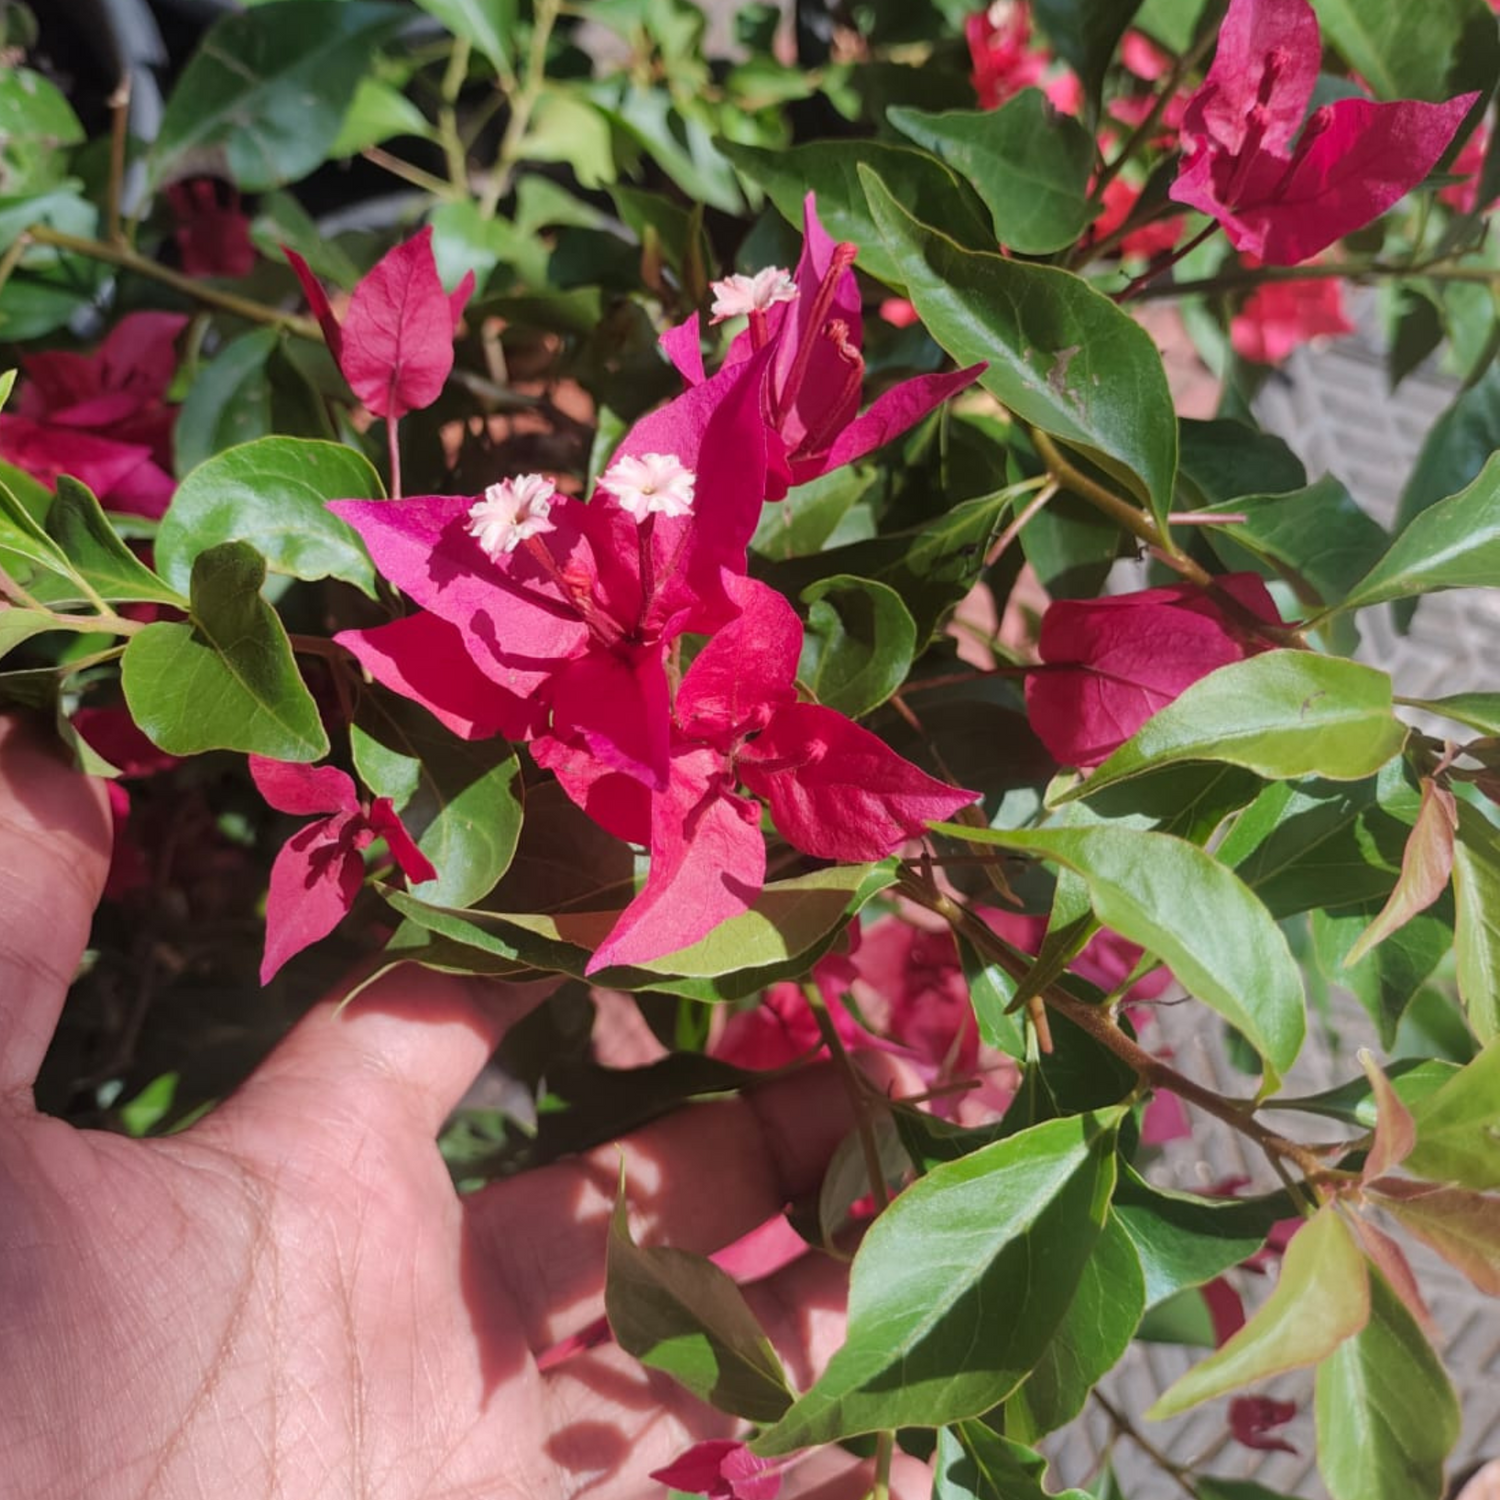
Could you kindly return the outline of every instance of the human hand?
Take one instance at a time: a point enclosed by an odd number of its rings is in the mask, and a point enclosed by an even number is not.
[[[239,1092],[186,1132],[145,1142],[81,1131],[35,1112],[31,1093],[104,880],[111,831],[101,786],[84,781],[15,721],[0,721],[0,818],[7,849],[0,886],[0,1494],[47,1500],[198,1496],[359,1497],[662,1497],[650,1474],[699,1439],[730,1434],[733,1423],[607,1346],[540,1374],[534,1356],[598,1317],[602,1304],[605,1235],[616,1171],[614,1150],[529,1173],[460,1200],[433,1142],[442,1121],[531,998],[522,990],[407,970],[379,984],[340,1014],[326,1002],[308,1015]],[[849,1118],[833,1080],[815,1071],[737,1099],[688,1109],[633,1136],[626,1147],[639,1238],[708,1251],[734,1240],[814,1184]],[[840,1335],[844,1280],[832,1260],[810,1255],[749,1292],[795,1379],[808,1382]],[[784,1495],[856,1500],[870,1483],[864,1468],[836,1453],[817,1455],[790,1474]],[[924,1494],[922,1467],[898,1459],[895,1494]]]

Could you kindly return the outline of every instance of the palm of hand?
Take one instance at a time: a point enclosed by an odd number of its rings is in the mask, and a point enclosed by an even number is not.
[[[732,1424],[610,1349],[596,1350],[543,1376],[533,1355],[598,1315],[614,1154],[548,1168],[460,1201],[434,1144],[436,1129],[527,999],[434,976],[404,976],[340,1015],[318,1007],[235,1097],[185,1134],[147,1143],[82,1132],[34,1113],[29,1094],[103,878],[108,833],[100,799],[12,725],[0,725],[0,814],[12,857],[0,880],[0,952],[0,1328],[0,1471],[35,1500],[192,1495],[527,1497],[661,1495],[647,1474],[697,1438],[730,1432]],[[812,1182],[845,1123],[823,1088],[802,1079],[659,1123],[631,1140],[633,1194],[656,1234],[705,1250],[743,1234]],[[836,1336],[842,1292],[835,1266],[818,1258],[786,1270],[757,1293],[760,1310],[800,1380]],[[863,1493],[863,1474],[836,1458],[806,1465],[787,1492],[834,1499]]]

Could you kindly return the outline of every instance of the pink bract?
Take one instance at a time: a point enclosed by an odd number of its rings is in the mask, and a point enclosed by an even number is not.
[[[1190,99],[1183,119],[1184,160],[1169,195],[1217,219],[1235,247],[1273,265],[1298,264],[1384,213],[1427,176],[1447,148],[1478,95],[1473,92],[1441,103],[1345,99],[1317,110],[1302,126],[1320,68],[1322,45],[1317,19],[1308,0],[1232,0],[1221,29],[1215,58],[1203,85]]]
[[[1355,326],[1345,314],[1340,283],[1334,278],[1315,278],[1310,280],[1265,283],[1253,292],[1230,323],[1231,344],[1240,357],[1263,364],[1278,364],[1297,348],[1318,338],[1332,338],[1356,332]]]

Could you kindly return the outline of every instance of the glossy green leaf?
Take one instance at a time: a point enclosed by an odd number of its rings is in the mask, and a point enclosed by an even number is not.
[[[1186,1288],[1199,1286],[1249,1257],[1261,1247],[1272,1225],[1279,1219],[1294,1216],[1295,1208],[1282,1193],[1256,1199],[1211,1199],[1152,1186],[1127,1167],[1116,1190],[1114,1214],[1133,1241],[1144,1274],[1146,1306],[1153,1307]]]
[[[163,583],[122,541],[89,488],[65,474],[59,478],[55,497],[47,512],[46,529],[75,569],[106,602],[156,602],[185,607],[187,602],[181,593]]]
[[[523,808],[519,757],[501,738],[469,742],[454,736],[421,707],[387,692],[367,690],[361,697],[356,723],[351,732],[351,749],[361,778],[374,794],[391,797],[407,829],[437,871],[437,879],[412,886],[413,896],[432,905],[463,907],[487,895],[506,872],[515,852],[522,824]]]
[[[1500,573],[1500,456],[1495,456],[1468,488],[1423,510],[1399,533],[1385,554],[1347,596],[1344,607],[1351,609],[1446,589],[1492,587]]]
[[[1500,1190],[1500,1041],[1491,1041],[1479,1054],[1429,1096],[1410,1105],[1418,1133],[1417,1144],[1405,1163],[1414,1176],[1439,1183],[1454,1183],[1479,1191]]]
[[[265,562],[249,544],[232,540],[201,553],[193,563],[191,583],[191,623],[156,622],[130,638],[122,661],[122,686],[134,721],[154,744],[174,755],[189,755],[212,749],[231,749],[288,761],[311,762],[327,754],[329,747],[316,704],[298,673],[284,626],[259,594],[265,578]]]
[[[257,329],[229,342],[212,361],[198,371],[187,392],[172,431],[177,475],[185,476],[203,462],[225,449],[269,435],[273,430],[270,380],[265,366],[281,339],[273,329]]]
[[[720,1409],[756,1422],[774,1422],[794,1399],[776,1353],[733,1279],[703,1256],[668,1247],[642,1248],[631,1238],[625,1200],[626,1163],[622,1161],[620,1187],[611,1221],[606,1262],[605,1310],[618,1345],[649,1367],[664,1371],[703,1400]]]
[[[201,170],[215,162],[241,189],[260,192],[303,177],[325,161],[369,62],[370,51],[398,26],[405,15],[401,7],[364,0],[325,5],[317,0],[282,0],[245,13],[226,15],[214,24],[181,74],[167,104],[150,160],[152,180],[160,184],[190,160]]]
[[[930,114],[897,106],[888,112],[889,122],[910,139],[938,155],[973,186],[990,212],[997,241],[1022,255],[1045,255],[1075,243],[1096,212],[1088,201],[1088,185],[1094,162],[1094,140],[1075,119],[1057,113],[1039,90],[1026,88],[995,110],[969,110]]]
[[[1249,1383],[1323,1360],[1364,1326],[1371,1313],[1370,1276],[1355,1238],[1331,1204],[1321,1209],[1289,1242],[1275,1288],[1249,1321],[1217,1351],[1197,1364],[1166,1391],[1145,1414],[1149,1420],[1164,1420],[1204,1401],[1240,1389]]]
[[[15,140],[40,141],[53,148],[76,145],[84,141],[85,133],[79,118],[63,93],[43,75],[34,70],[10,64],[0,76],[0,142],[7,144]]]
[[[1281,1096],[1266,1107],[1318,1114],[1369,1130],[1375,1125],[1376,1110],[1369,1081],[1361,1076],[1335,1087],[1309,1096]],[[1415,1107],[1445,1084],[1458,1070],[1458,1065],[1441,1059],[1408,1057],[1394,1060],[1384,1070],[1393,1089],[1409,1108]]]
[[[1500,832],[1476,809],[1461,802],[1458,806],[1458,829],[1452,852],[1452,871],[1456,913],[1454,938],[1458,984],[1470,1023],[1481,1042],[1492,1042],[1500,1033]]]
[[[1114,1140],[1118,1110],[1096,1117],[1076,1116],[1047,1122],[932,1170],[898,1197],[871,1227],[856,1256],[851,1274],[847,1337],[815,1385],[751,1446],[772,1455],[883,1428],[947,1422],[981,1414],[1006,1397],[1036,1364],[1066,1313],[1104,1222],[1115,1173]]]
[[[1033,12],[1037,22],[1060,56],[1078,75],[1092,104],[1097,105],[1105,75],[1123,35],[1140,4],[1140,0],[1032,0]]]
[[[943,223],[958,243],[975,248],[993,246],[995,236],[984,207],[972,190],[951,168],[924,151],[870,140],[847,140],[809,144],[779,151],[725,144],[724,151],[746,177],[763,187],[780,213],[800,231],[806,194],[814,192],[820,221],[832,238],[859,246],[858,268],[898,289],[907,281],[899,260],[885,243],[860,180],[861,168],[871,170],[926,222]]]
[[[365,457],[342,444],[286,437],[266,437],[216,455],[198,467],[179,485],[158,532],[155,559],[164,579],[184,588],[198,554],[228,540],[252,540],[272,571],[311,581],[326,577],[337,577],[374,596],[375,574],[365,546],[353,529],[327,509],[327,500],[381,497],[379,478]]]
[[[439,21],[454,36],[466,40],[492,64],[496,71],[503,74],[513,71],[518,11],[516,0],[416,0],[420,7]]]
[[[1263,653],[1218,669],[1191,686],[1160,711],[1063,800],[1078,797],[1160,767],[1186,761],[1220,761],[1246,768],[1267,779],[1287,779],[1311,775],[1350,781],[1367,778],[1400,751],[1408,730],[1393,714],[1391,678],[1384,672],[1349,660],[1304,651],[1282,650]]]
[[[917,648],[916,625],[899,595],[885,584],[837,573],[802,591],[801,599],[809,608],[797,678],[809,698],[857,719],[883,703],[904,682]]]
[[[1005,1406],[1006,1431],[1014,1438],[1029,1443],[1071,1421],[1083,1408],[1093,1387],[1118,1362],[1131,1342],[1145,1310],[1145,1283],[1141,1263],[1132,1237],[1111,1212],[1084,1270],[1071,1303],[1036,1366]]]
[[[1299,971],[1282,934],[1266,910],[1235,874],[1197,847],[1173,836],[1110,826],[1030,831],[978,830],[952,824],[935,826],[934,832],[963,841],[1026,851],[1075,869],[1087,882],[1095,914],[1103,924],[1160,957],[1189,991],[1238,1028],[1265,1061],[1264,1091],[1271,1092],[1299,1053],[1305,1030],[1304,1001]]]
[[[349,158],[396,136],[410,136],[425,139],[432,139],[436,133],[421,111],[396,88],[375,78],[367,76],[362,78],[346,111],[338,133],[328,148],[329,157],[338,160]]]
[[[1314,1406],[1319,1470],[1333,1500],[1438,1500],[1443,1492],[1443,1463],[1458,1437],[1461,1412],[1447,1376],[1410,1312],[1378,1273],[1369,1274],[1369,1319],[1363,1328],[1328,1357],[1317,1370]]]
[[[1412,98],[1437,101],[1474,87],[1487,92],[1494,86],[1500,67],[1500,40],[1483,0],[1433,0],[1419,10],[1378,0],[1314,0],[1314,7],[1325,36],[1381,100]]]
[[[57,628],[51,616],[35,611],[4,604],[0,609],[0,659],[30,638]]]
[[[8,401],[13,389],[17,375],[16,369],[12,368],[0,372],[0,411]]]
[[[1019,417],[1087,455],[1132,487],[1164,527],[1171,508],[1177,457],[1177,422],[1160,355],[1150,336],[1122,310],[1080,278],[1067,271],[1011,260],[997,253],[970,250],[914,217],[900,196],[875,173],[861,169],[872,215],[920,316],[937,341],[962,364],[989,361],[980,383]]]
[[[1435,699],[1419,699],[1405,700],[1413,707],[1437,714],[1477,730],[1484,736],[1500,737],[1500,693],[1470,692],[1450,695]]]
[[[958,941],[962,969],[981,1038],[987,1046],[996,1048],[1012,1058],[1021,1059],[1025,1054],[1025,1034],[1020,1018],[1009,1009],[1016,993],[1016,981],[1001,965],[988,961],[960,933]]]
[[[1421,512],[1472,483],[1500,444],[1500,366],[1492,362],[1478,380],[1461,391],[1428,431],[1400,499],[1396,518],[1397,530],[1403,530]]]
[[[1085,1492],[1075,1489],[1057,1492],[1045,1487],[1046,1459],[979,1422],[966,1422],[942,1428],[938,1435],[931,1500],[1091,1500]]]

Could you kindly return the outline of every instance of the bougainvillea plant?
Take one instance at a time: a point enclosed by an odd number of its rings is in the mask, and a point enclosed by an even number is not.
[[[1229,1457],[1288,1452],[1309,1403],[1321,1478],[1333,1500],[1441,1500],[1461,1409],[1434,1345],[1417,1243],[1492,1296],[1500,1287],[1500,693],[1481,681],[1428,701],[1354,654],[1373,611],[1405,630],[1424,595],[1500,586],[1494,135],[1500,25],[1486,0],[999,2],[741,8],[728,55],[705,54],[706,16],[685,0],[565,7],[556,0],[271,0],[217,20],[177,68],[159,120],[115,92],[83,124],[18,6],[0,10],[13,60],[0,85],[0,701],[47,720],[87,771],[110,779],[117,838],[109,891],[39,1094],[53,1112],[112,1129],[167,1130],[228,1092],[291,1017],[348,977],[410,964],[556,985],[502,1052],[508,1104],[455,1115],[442,1144],[464,1189],[615,1138],[651,1117],[832,1055],[861,1122],[819,1196],[705,1261],[632,1240],[627,1169],[612,1236],[607,1315],[538,1357],[543,1374],[610,1338],[742,1423],[638,1481],[678,1492],[770,1500],[822,1444],[867,1444],[882,1488],[896,1447],[933,1462],[940,1500],[1041,1500],[1044,1468],[1135,1339],[1206,1349],[1145,1413],[1101,1399],[1117,1439],[1160,1454],[1155,1423],[1213,1402],[1222,1441],[1167,1460],[1173,1484],[1202,1500],[1276,1494],[1233,1477]],[[1390,525],[1255,424],[1257,387],[1299,344],[1348,332],[1382,320],[1395,384],[1430,357],[1459,377]],[[738,1285],[825,1253],[852,1259],[846,1343],[797,1390]],[[1307,1096],[1294,1071],[1331,985],[1358,1001],[1338,1086]],[[1232,1135],[1258,1164],[1249,1178],[1173,1186],[1173,1149]],[[661,1048],[651,1067],[606,1067],[588,1045],[628,1012]],[[1244,1077],[1230,1090],[1171,1051],[1166,1004]],[[1161,345],[1213,384],[1217,415],[1183,416]],[[896,1057],[920,1090],[894,1099],[863,1084],[858,1053]],[[1315,1367],[1310,1399],[1261,1382]]]

